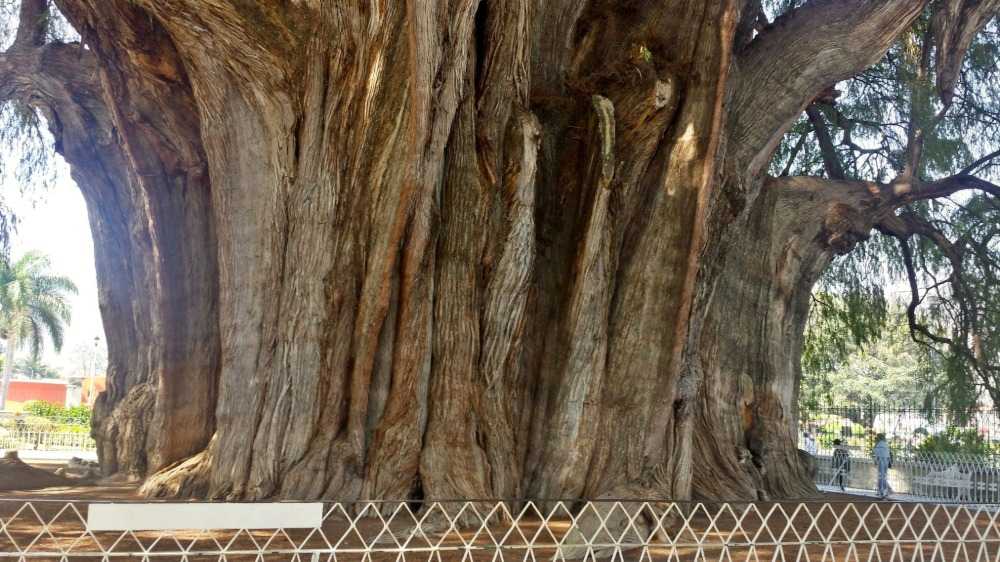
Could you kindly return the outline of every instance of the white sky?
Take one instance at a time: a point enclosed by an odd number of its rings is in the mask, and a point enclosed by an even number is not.
[[[81,351],[94,349],[94,336],[100,337],[99,348],[101,354],[106,354],[105,339],[98,304],[93,245],[85,204],[81,193],[70,177],[68,167],[56,156],[58,162],[54,187],[24,195],[14,186],[4,186],[4,199],[18,217],[17,229],[11,242],[13,259],[30,250],[40,251],[50,257],[52,272],[70,277],[79,289],[79,294],[71,298],[72,320],[66,331],[62,353],[57,353],[47,341],[42,360],[58,370],[63,376],[90,373],[90,357],[83,358]]]

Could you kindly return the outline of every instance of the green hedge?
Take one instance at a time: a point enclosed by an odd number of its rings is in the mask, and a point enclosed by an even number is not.
[[[30,401],[23,408],[24,413],[64,423],[72,423],[89,426],[91,420],[92,410],[85,406],[66,407],[57,405],[42,401]]]

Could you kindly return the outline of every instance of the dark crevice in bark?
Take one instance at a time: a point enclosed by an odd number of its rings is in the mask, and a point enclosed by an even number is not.
[[[479,0],[474,20],[475,56],[473,78],[473,83],[475,86],[475,92],[477,99],[481,94],[482,88],[484,87],[486,60],[489,53],[489,29],[488,24],[490,20],[490,0]]]

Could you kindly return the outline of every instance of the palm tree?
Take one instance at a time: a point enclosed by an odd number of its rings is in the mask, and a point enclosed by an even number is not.
[[[0,336],[7,340],[6,356],[3,369],[2,389],[0,393],[0,410],[5,410],[9,384],[15,361],[15,354],[21,347],[28,346],[33,356],[38,356],[43,347],[46,334],[57,351],[62,349],[64,328],[70,321],[70,308],[66,297],[77,292],[75,284],[67,277],[52,275],[49,271],[50,263],[48,257],[36,252],[28,252],[15,262],[0,264]]]

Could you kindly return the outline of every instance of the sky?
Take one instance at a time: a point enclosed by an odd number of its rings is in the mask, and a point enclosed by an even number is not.
[[[93,246],[84,200],[79,190],[70,177],[68,167],[58,158],[54,183],[46,189],[35,189],[25,194],[15,187],[4,185],[4,198],[17,218],[17,229],[11,241],[11,250],[14,260],[27,251],[36,250],[50,256],[52,273],[68,276],[77,285],[79,293],[71,298],[72,320],[66,331],[62,353],[57,353],[48,341],[43,352],[43,361],[56,369],[63,375],[89,375],[92,370],[94,338],[99,337],[98,352],[106,357],[106,346],[98,303]],[[28,355],[26,350],[20,354]]]

